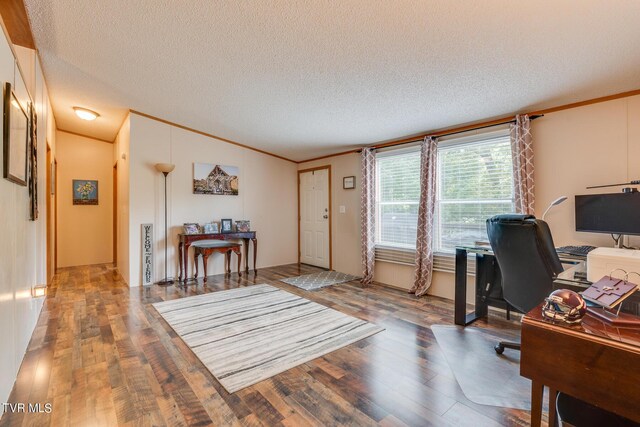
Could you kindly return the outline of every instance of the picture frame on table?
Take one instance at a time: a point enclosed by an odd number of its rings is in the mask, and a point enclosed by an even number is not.
[[[219,233],[219,226],[217,222],[210,222],[212,223],[208,223],[204,224],[203,228],[203,232],[206,234],[215,234]]]
[[[346,176],[348,177],[343,177],[343,189],[355,189],[355,176]]]
[[[195,223],[184,223],[183,226],[183,230],[184,234],[190,235],[195,234],[200,234],[200,228],[199,224]]]
[[[233,232],[233,223],[232,219],[221,219],[221,232],[224,233],[229,233]]]
[[[235,224],[236,224],[236,231],[239,232],[249,232],[250,230],[250,221],[248,220],[237,220]]]

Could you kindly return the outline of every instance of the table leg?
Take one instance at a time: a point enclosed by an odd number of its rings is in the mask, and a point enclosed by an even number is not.
[[[548,426],[551,427],[555,427],[556,423],[556,402],[558,391],[554,389],[549,388],[549,403]]]
[[[179,275],[178,280],[179,282],[182,281],[183,267],[182,257],[183,255],[183,245],[184,244],[180,243],[178,245],[178,249],[179,269]]]
[[[245,270],[247,274],[249,270],[248,260],[249,258],[249,239],[247,238],[243,238],[243,244],[245,256]]]
[[[195,270],[194,278],[197,278],[198,276],[198,258],[201,254],[198,248],[195,248],[194,252]],[[205,268],[205,277],[206,275],[206,266]]]
[[[230,274],[230,258],[231,250],[227,250],[225,253],[225,261],[226,265],[225,272],[226,274]]]
[[[188,255],[190,244],[186,243],[184,245],[183,257],[184,273],[184,282],[186,283],[188,280]]]
[[[532,381],[531,396],[531,427],[540,427],[541,423],[542,413],[542,406],[544,386],[538,381],[534,380]]]
[[[236,253],[237,255],[238,261],[238,277],[241,277],[241,271],[242,251],[238,248]]]
[[[253,250],[254,248],[253,259],[254,273],[257,273],[256,261],[257,259],[257,238],[252,238],[254,239],[251,239],[253,243]],[[248,263],[248,260],[247,261]]]

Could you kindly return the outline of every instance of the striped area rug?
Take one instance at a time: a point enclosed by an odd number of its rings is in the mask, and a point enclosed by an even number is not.
[[[294,367],[384,330],[380,327],[337,311],[269,285],[261,284],[152,304],[156,309],[228,392],[232,393]]]

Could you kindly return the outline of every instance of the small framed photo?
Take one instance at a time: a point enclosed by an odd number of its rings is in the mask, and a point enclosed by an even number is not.
[[[250,230],[250,221],[246,220],[240,220],[236,221],[236,231],[241,232],[249,232]]]
[[[208,223],[204,224],[203,228],[203,232],[206,234],[215,234],[219,233],[219,228],[218,223],[214,222],[210,222],[212,223]]]
[[[232,219],[221,219],[221,232],[224,233],[229,233],[233,231],[232,225],[233,223]]]
[[[199,224],[195,223],[184,223],[183,228],[184,234],[190,235],[195,234],[200,234],[200,228]]]
[[[343,177],[343,189],[355,189],[355,176],[346,176],[348,177]]]

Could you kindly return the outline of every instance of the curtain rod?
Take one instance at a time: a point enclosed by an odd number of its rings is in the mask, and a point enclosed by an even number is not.
[[[420,141],[426,137],[433,137],[437,138],[478,130],[497,126],[506,124],[515,123],[515,118],[513,119],[501,121],[497,123],[486,124],[486,125],[481,124],[476,127],[472,127],[450,132],[442,133],[437,133],[429,134],[409,140],[395,143],[391,142],[369,147],[368,148],[376,149],[381,148],[393,147],[416,142]],[[536,115],[531,115],[529,118],[531,121],[544,116],[544,114],[538,114]],[[361,153],[363,149],[359,149],[355,152]]]

